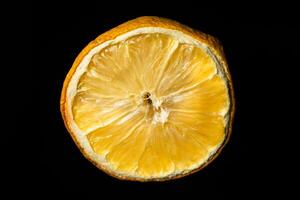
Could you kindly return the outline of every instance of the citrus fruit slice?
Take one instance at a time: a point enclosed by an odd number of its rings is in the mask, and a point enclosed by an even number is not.
[[[189,28],[171,20],[155,17],[141,17],[125,23],[103,34],[87,45],[77,57],[64,82],[61,99],[61,112],[66,126],[72,137],[84,155],[100,169],[115,177],[122,179],[143,181],[166,180],[180,177],[201,169],[213,160],[218,154],[229,138],[234,110],[234,102],[232,84],[230,76],[221,46],[213,37]]]

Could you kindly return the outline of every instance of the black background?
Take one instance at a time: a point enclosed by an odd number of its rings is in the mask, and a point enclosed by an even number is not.
[[[289,158],[285,151],[286,139],[291,136],[292,130],[283,124],[289,117],[283,114],[293,100],[291,89],[284,86],[296,84],[296,79],[285,77],[295,69],[295,64],[292,58],[297,58],[296,50],[292,45],[296,43],[297,23],[294,10],[286,7],[273,8],[247,5],[238,8],[234,6],[229,9],[213,6],[209,7],[187,4],[169,6],[160,2],[141,2],[137,4],[117,3],[95,3],[85,2],[65,4],[59,3],[55,4],[37,3],[33,4],[32,23],[33,64],[35,73],[34,80],[34,89],[37,95],[39,129],[36,131],[40,147],[36,165],[38,191],[48,195],[65,194],[83,194],[89,197],[101,195],[130,195],[137,198],[143,195],[158,197],[163,194],[171,196],[188,195],[195,195],[199,197],[245,197],[261,195],[282,194],[288,195],[294,190],[290,186],[285,193],[283,187],[289,183],[288,179],[294,176],[289,174]],[[172,19],[216,37],[222,42],[233,79],[236,98],[236,111],[231,139],[217,159],[207,167],[198,173],[174,181],[145,183],[121,181],[111,177],[100,171],[84,158],[75,145],[64,126],[59,109],[60,94],[64,79],[74,60],[78,54],[86,45],[100,34],[126,21],[145,15],[159,16]]]

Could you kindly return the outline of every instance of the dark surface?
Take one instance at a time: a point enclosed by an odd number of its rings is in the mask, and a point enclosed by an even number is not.
[[[236,196],[240,194],[247,196],[281,192],[287,173],[284,167],[286,163],[278,162],[278,158],[283,158],[287,155],[281,149],[285,139],[281,135],[288,132],[288,128],[282,125],[283,119],[276,114],[284,110],[287,100],[281,96],[289,97],[289,88],[283,87],[284,79],[280,76],[286,74],[285,70],[293,67],[293,62],[283,58],[287,56],[286,49],[290,50],[288,57],[296,57],[296,51],[287,46],[291,38],[295,38],[296,24],[293,16],[286,16],[282,18],[278,12],[270,9],[268,13],[263,9],[234,9],[225,11],[214,7],[197,9],[182,8],[178,6],[172,10],[160,6],[142,5],[137,9],[124,7],[123,11],[111,12],[113,4],[104,9],[100,4],[74,3],[70,5],[54,4],[34,5],[33,22],[33,36],[35,60],[34,64],[37,74],[35,79],[38,96],[39,126],[38,136],[40,143],[40,149],[37,161],[38,190],[49,195],[54,195],[60,192],[67,194],[85,194],[90,197],[99,194],[123,195],[128,194],[136,197],[140,194],[145,194],[156,197],[157,193],[176,196],[180,194],[206,196]],[[124,22],[143,15],[151,15],[171,18],[191,27],[212,35],[216,37],[222,42],[232,76],[236,97],[236,111],[231,139],[217,159],[207,167],[198,173],[173,181],[158,183],[144,183],[121,181],[115,179],[100,171],[84,158],[75,145],[64,126],[59,109],[60,93],[64,79],[78,53],[91,41],[100,34]],[[289,83],[294,84],[295,80],[290,78]],[[273,110],[277,104],[277,111]]]

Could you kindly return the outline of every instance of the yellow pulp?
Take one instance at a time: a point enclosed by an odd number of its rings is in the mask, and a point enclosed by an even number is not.
[[[218,75],[216,65],[212,58],[203,50],[193,45],[181,43],[174,37],[159,33],[148,33],[134,36],[105,48],[93,56],[85,72],[80,79],[77,88],[77,93],[74,99],[72,109],[75,122],[82,131],[87,133],[87,137],[94,152],[104,157],[113,170],[121,174],[127,174],[139,177],[158,177],[188,171],[204,163],[213,152],[224,140],[226,123],[225,116],[229,107],[229,98],[225,80]]]

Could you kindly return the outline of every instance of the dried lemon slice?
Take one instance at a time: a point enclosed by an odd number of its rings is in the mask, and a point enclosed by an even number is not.
[[[77,58],[66,78],[62,92],[61,103],[61,110],[67,128],[85,156],[101,169],[113,176],[123,179],[146,181],[153,180],[165,180],[183,176],[202,168],[213,159],[224,145],[230,133],[233,114],[234,103],[232,85],[226,63],[220,45],[210,36],[192,30],[170,20],[153,17],[141,17],[121,25],[101,35],[84,49]]]

